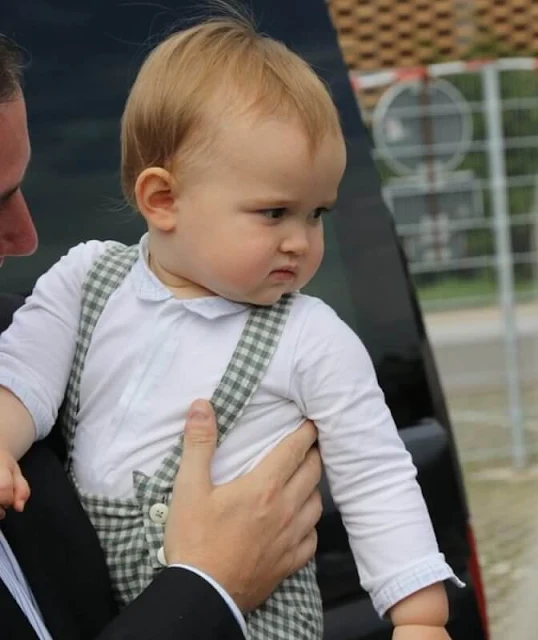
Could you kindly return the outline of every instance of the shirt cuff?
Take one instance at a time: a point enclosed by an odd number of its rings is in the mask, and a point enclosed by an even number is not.
[[[370,594],[374,607],[380,616],[384,618],[390,608],[405,598],[418,591],[439,582],[450,581],[459,588],[467,586],[454,573],[445,560],[443,554],[439,553],[409,567],[390,580],[381,588]]]
[[[241,612],[232,598],[228,593],[221,585],[208,575],[201,571],[191,566],[182,564],[172,564],[167,566],[173,568],[182,568],[190,571],[196,574],[213,586],[213,587],[220,595],[224,600],[230,609],[238,623],[246,639],[247,637],[247,629],[245,620]]]

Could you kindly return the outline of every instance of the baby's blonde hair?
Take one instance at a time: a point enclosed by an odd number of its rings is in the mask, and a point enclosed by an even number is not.
[[[249,20],[234,16],[213,19],[170,36],[153,50],[142,65],[128,98],[122,118],[121,140],[122,162],[122,184],[125,197],[133,206],[135,183],[141,172],[150,166],[160,166],[171,171],[180,167],[184,171],[214,140],[225,115],[295,116],[303,128],[313,150],[328,133],[338,134],[340,128],[337,110],[325,86],[307,63],[281,43],[258,33]]]

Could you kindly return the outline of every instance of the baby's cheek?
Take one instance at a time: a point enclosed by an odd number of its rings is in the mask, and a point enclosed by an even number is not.
[[[229,282],[234,286],[234,288],[246,293],[258,285],[260,279],[257,274],[256,270],[252,265],[242,264],[230,274]]]
[[[228,264],[228,268],[230,276],[235,282],[247,285],[260,279],[266,276],[271,269],[274,268],[270,260],[265,257],[262,252],[251,251],[247,252],[240,249],[237,256],[230,260]]]
[[[320,267],[323,260],[323,246],[318,250],[314,251],[309,255],[308,259],[305,263],[305,267],[302,276],[305,282],[300,285],[303,286],[309,282],[313,278]]]
[[[214,291],[225,297],[236,299],[241,298],[241,294],[248,293],[252,288],[255,279],[252,273],[252,268],[245,262],[240,259],[233,259],[230,255],[230,259],[223,263],[220,269],[218,269],[213,273]]]

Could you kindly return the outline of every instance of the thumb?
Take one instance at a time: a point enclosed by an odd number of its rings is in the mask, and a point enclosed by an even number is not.
[[[211,404],[205,400],[196,400],[191,404],[185,425],[183,451],[180,468],[176,480],[175,486],[189,487],[190,496],[195,491],[201,491],[208,492],[213,486],[211,476],[211,463],[216,449],[217,437],[217,425],[215,415]]]

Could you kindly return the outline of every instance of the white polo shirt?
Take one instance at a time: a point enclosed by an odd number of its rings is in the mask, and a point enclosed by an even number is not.
[[[294,302],[278,347],[259,388],[236,425],[216,453],[213,468],[214,481],[221,484],[246,472],[307,417],[317,424],[321,453],[335,503],[343,518],[362,582],[381,616],[400,599],[428,585],[448,578],[458,582],[439,550],[416,476],[416,469],[399,436],[376,379],[372,363],[361,341],[330,307],[318,299],[300,294]],[[83,491],[124,498],[133,494],[132,477],[134,469],[152,475],[182,430],[189,405],[195,398],[211,398],[230,360],[249,313],[248,306],[216,297],[179,300],[150,272],[146,260],[147,237],[142,238],[139,260],[108,302],[94,332],[81,380],[79,421],[74,444],[73,467]],[[76,246],[39,280],[26,305],[15,314],[13,325],[0,337],[0,384],[14,391],[33,416],[37,438],[43,438],[52,427],[63,399],[74,352],[80,309],[81,286],[92,263],[104,250],[107,243],[92,241]]]

